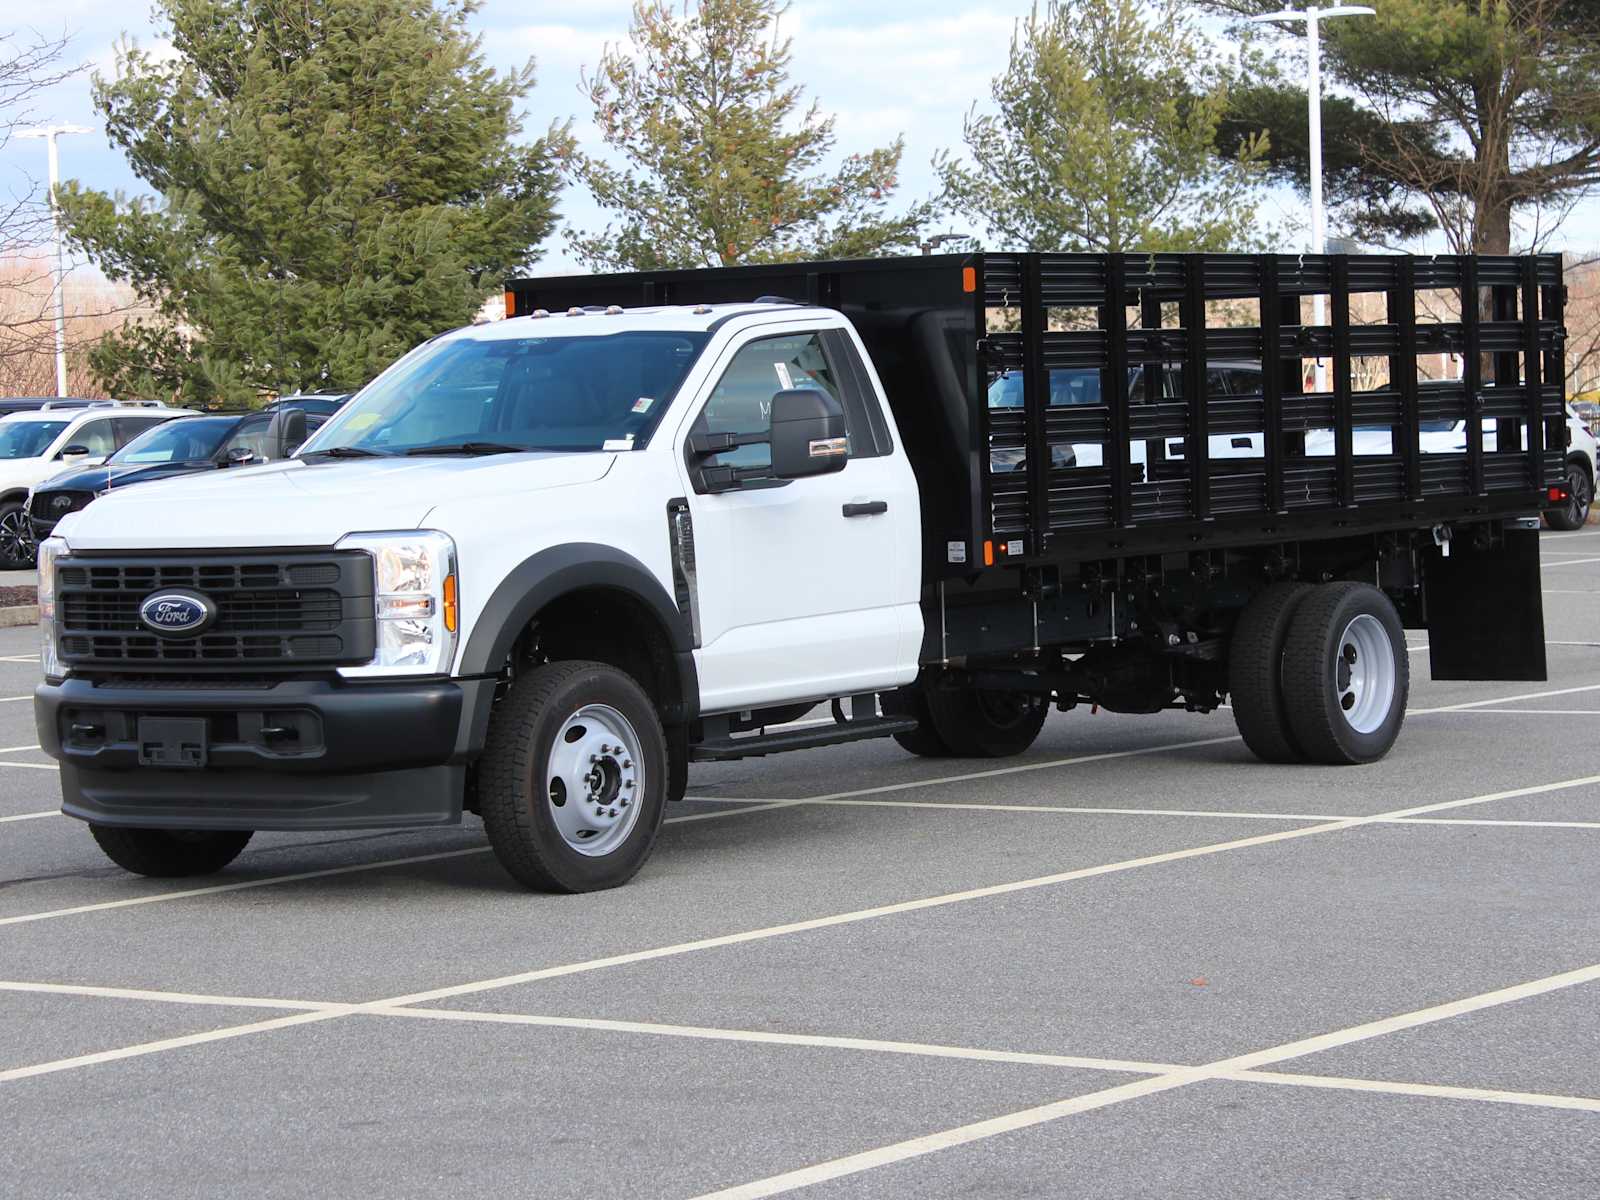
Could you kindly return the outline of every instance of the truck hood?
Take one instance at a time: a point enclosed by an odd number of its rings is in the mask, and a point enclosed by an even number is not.
[[[303,461],[296,460],[151,482],[120,493],[114,488],[83,510],[64,518],[55,531],[77,549],[205,548],[327,546],[351,532],[404,529],[422,526],[428,513],[441,501],[502,495],[524,498],[531,492],[593,482],[605,477],[615,459],[614,453],[529,453],[475,457],[438,457]]]

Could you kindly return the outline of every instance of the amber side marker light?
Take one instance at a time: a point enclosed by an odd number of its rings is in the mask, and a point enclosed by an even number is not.
[[[976,290],[976,271],[975,267],[969,266],[962,269],[962,285],[964,293],[974,293]]]
[[[504,294],[505,304],[505,316],[508,318],[516,316],[516,305],[515,294],[510,290],[506,290]]]
[[[994,548],[992,540],[985,540],[983,546],[983,550],[984,566],[992,566],[994,563]]]
[[[446,629],[453,634],[457,631],[458,617],[457,592],[457,582],[455,574],[451,574],[446,577],[443,586],[443,618]]]

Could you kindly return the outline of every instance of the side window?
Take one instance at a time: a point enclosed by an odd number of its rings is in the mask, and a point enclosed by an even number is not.
[[[85,422],[75,431],[69,434],[64,445],[80,445],[86,448],[90,456],[107,456],[115,451],[116,441],[111,418],[101,418]]]
[[[1229,368],[1224,370],[1229,392],[1235,395],[1249,395],[1262,393],[1263,388],[1263,378],[1260,372],[1236,368]]]
[[[888,426],[878,398],[853,343],[843,330],[834,329],[823,332],[822,336],[829,360],[836,365],[842,390],[847,426],[851,432],[850,455],[855,458],[875,457],[889,454],[893,448]]]
[[[119,449],[150,428],[164,422],[155,419],[136,417],[119,417],[112,420],[116,444]]]
[[[736,352],[691,429],[692,433],[763,433],[769,428],[772,397],[779,391],[810,388],[826,392],[843,405],[839,385],[816,332],[765,338],[749,343]],[[762,467],[770,465],[770,448],[765,445],[749,445],[713,456],[707,460],[711,465]]]

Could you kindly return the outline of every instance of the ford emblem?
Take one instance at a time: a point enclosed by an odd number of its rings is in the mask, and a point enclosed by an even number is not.
[[[161,591],[148,596],[139,606],[139,617],[143,624],[158,633],[173,636],[196,634],[211,623],[217,612],[215,604],[205,596],[189,591]]]

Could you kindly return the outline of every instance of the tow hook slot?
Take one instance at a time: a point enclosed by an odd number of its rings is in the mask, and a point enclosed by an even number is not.
[[[207,724],[204,718],[161,718],[141,717],[138,721],[138,758],[140,765],[173,769],[197,769],[207,764]]]

